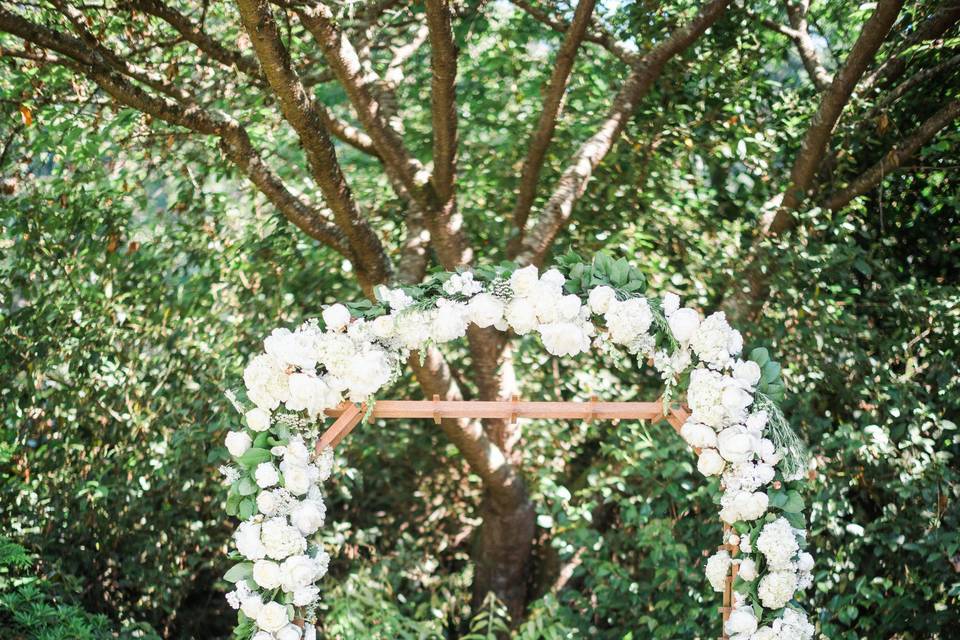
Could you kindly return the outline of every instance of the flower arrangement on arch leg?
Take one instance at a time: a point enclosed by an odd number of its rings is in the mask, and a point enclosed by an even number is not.
[[[377,300],[333,305],[325,309],[320,320],[309,320],[294,331],[277,328],[264,342],[264,353],[254,357],[243,373],[248,397],[257,407],[247,417],[249,430],[229,435],[228,445],[241,470],[233,469],[228,504],[244,521],[237,530],[237,551],[246,559],[227,573],[239,586],[229,597],[241,612],[237,635],[242,638],[292,640],[302,637],[296,619],[312,620],[318,591],[314,583],[326,572],[327,555],[309,538],[323,522],[323,510],[317,486],[329,473],[329,461],[310,462],[303,435],[315,430],[318,416],[344,401],[373,403],[378,392],[394,380],[411,352],[464,337],[469,324],[537,335],[550,354],[567,357],[595,349],[622,348],[642,361],[651,360],[664,383],[664,404],[685,398],[692,412],[680,431],[683,438],[700,452],[697,467],[702,474],[721,478],[720,518],[732,528],[725,543],[738,545],[742,553],[734,559],[724,550],[707,561],[707,579],[719,591],[732,562],[739,564],[734,607],[725,629],[734,640],[810,640],[814,630],[795,598],[810,584],[813,558],[805,552],[804,503],[798,489],[806,470],[805,451],[776,404],[783,394],[779,365],[761,348],[742,359],[742,338],[720,311],[705,318],[670,293],[658,298],[640,294],[647,287],[642,274],[625,260],[599,255],[589,262],[569,253],[557,266],[540,273],[534,265],[521,268],[509,263],[454,273],[435,273],[418,286],[377,289]],[[314,509],[308,517],[297,517],[299,509]]]

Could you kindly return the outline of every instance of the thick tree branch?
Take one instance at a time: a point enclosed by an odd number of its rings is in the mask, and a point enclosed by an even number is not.
[[[824,67],[817,52],[816,47],[809,33],[809,27],[806,16],[809,8],[809,0],[784,0],[789,20],[794,34],[793,39],[802,62],[817,90],[822,92],[828,88],[833,80],[830,74]]]
[[[953,69],[960,66],[960,54],[957,54],[934,66],[922,69],[908,78],[886,93],[882,94],[873,107],[863,119],[871,120],[882,110],[895,102],[912,89],[922,84],[935,79],[943,78]]]
[[[898,15],[904,0],[879,0],[873,13],[861,28],[860,34],[843,65],[836,74],[830,86],[823,95],[817,112],[813,116],[794,163],[787,188],[784,193],[780,206],[761,220],[761,235],[778,234],[792,227],[795,222],[793,212],[806,197],[813,184],[817,169],[823,158],[833,131],[843,111],[863,74],[886,37]]]
[[[434,164],[432,182],[447,216],[454,209],[454,182],[456,170],[457,130],[456,95],[457,53],[453,40],[449,0],[426,0],[426,11],[431,47],[431,107],[433,130],[433,158]]]
[[[293,68],[288,54],[281,41],[279,31],[270,6],[266,0],[237,0],[243,25],[251,39],[262,69],[279,102],[284,117],[297,133],[306,154],[311,171],[339,227],[344,231],[357,258],[356,268],[360,279],[368,284],[384,282],[389,278],[391,267],[381,242],[358,209],[337,159],[334,147],[313,100],[309,96]]]
[[[634,65],[640,57],[640,55],[618,40],[614,36],[598,25],[592,24],[588,30],[584,33],[583,40],[599,45],[621,60],[629,65]],[[558,32],[565,33],[569,30],[570,24],[550,12],[536,6],[528,0],[511,0],[514,4],[539,22]]]
[[[960,116],[960,100],[953,100],[928,118],[908,136],[891,148],[882,159],[870,167],[850,183],[847,187],[836,192],[825,199],[823,206],[828,209],[835,210],[842,208],[855,198],[865,194],[877,186],[885,176],[899,169],[904,162],[915,154],[937,134]]]
[[[575,153],[555,188],[543,211],[523,241],[518,259],[522,263],[541,263],[557,234],[570,220],[574,205],[582,195],[593,172],[609,151],[621,133],[639,101],[648,93],[670,59],[684,50],[700,37],[724,12],[730,0],[710,0],[701,10],[695,18],[685,25],[677,27],[667,38],[636,63],[599,128]]]
[[[578,4],[572,21],[558,52],[555,66],[544,94],[543,107],[536,127],[529,143],[528,151],[521,173],[517,199],[512,215],[514,225],[518,230],[517,242],[522,242],[522,235],[535,197],[541,170],[556,127],[558,117],[568,81],[578,49],[589,25],[595,4],[595,0],[581,0]]]

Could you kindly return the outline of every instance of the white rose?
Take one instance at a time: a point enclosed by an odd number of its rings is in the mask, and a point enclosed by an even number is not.
[[[339,331],[348,325],[351,319],[351,315],[348,309],[342,304],[337,303],[328,307],[322,311],[322,317],[328,330],[335,331]]]
[[[581,305],[581,300],[576,294],[569,294],[560,299],[558,307],[558,312],[561,319],[566,320],[574,320],[579,316]]]
[[[240,524],[234,533],[235,544],[239,553],[250,560],[258,560],[262,558],[266,555],[266,550],[260,539],[261,529],[261,524],[247,521]]]
[[[289,624],[279,631],[276,635],[277,640],[300,640],[302,636],[302,630],[297,626],[293,624]]]
[[[231,431],[226,435],[225,442],[226,447],[232,456],[238,458],[244,454],[252,446],[252,440],[246,432],[240,431]]]
[[[502,301],[491,294],[485,293],[480,293],[472,298],[468,304],[467,309],[467,313],[471,322],[482,328],[492,326],[502,319],[504,310],[504,305]]]
[[[293,592],[300,588],[310,585],[316,578],[317,570],[317,566],[314,560],[308,556],[304,555],[298,555],[287,558],[281,565],[281,587],[286,592]]]
[[[310,484],[310,478],[307,468],[303,466],[294,464],[285,464],[283,473],[284,487],[289,491],[295,495],[303,495],[309,490]]]
[[[530,303],[528,299],[518,297],[510,301],[507,305],[505,311],[505,318],[510,326],[519,335],[525,335],[537,327],[538,321],[535,308]]]
[[[717,441],[716,432],[711,428],[705,425],[690,421],[686,421],[681,428],[680,434],[689,445],[696,448],[702,448],[716,447]]]
[[[258,594],[253,594],[244,599],[241,605],[241,609],[248,618],[255,619],[263,605],[262,599]]]
[[[591,290],[588,299],[589,306],[593,313],[600,315],[606,313],[610,305],[616,298],[615,292],[611,287],[604,285],[600,285]]]
[[[329,387],[323,380],[312,375],[301,373],[294,373],[289,378],[289,397],[285,403],[287,409],[293,411],[307,410],[310,416],[316,416],[327,407],[328,398],[331,396]]]
[[[671,331],[677,341],[681,344],[686,344],[696,332],[699,326],[700,322],[699,314],[693,309],[687,308],[683,308],[677,310],[670,315],[668,323]]]
[[[297,606],[307,606],[314,602],[319,596],[319,588],[315,586],[307,586],[296,590],[293,595],[293,603]]]
[[[730,354],[734,356],[738,355],[741,353],[743,346],[743,341],[741,333],[737,330],[731,330],[730,335],[729,333],[727,347]]]
[[[261,432],[268,430],[270,426],[270,413],[260,408],[253,408],[245,414],[246,421],[249,428],[254,431]]]
[[[262,559],[254,562],[253,573],[253,579],[261,588],[269,590],[274,589],[280,586],[281,578],[280,566],[275,562],[268,560]]]
[[[574,355],[589,349],[589,339],[581,327],[574,323],[568,322],[560,322],[540,325],[538,330],[545,348],[550,353],[555,356]]]
[[[254,477],[257,484],[260,488],[265,489],[276,485],[279,480],[279,475],[275,466],[269,462],[263,462],[258,465],[255,471]]]
[[[653,317],[646,298],[632,298],[624,301],[612,302],[604,316],[610,336],[610,340],[616,344],[629,345],[650,328]]]
[[[751,558],[745,558],[740,562],[738,576],[747,582],[755,580],[757,576],[757,569],[755,561]]]
[[[750,459],[755,452],[754,441],[750,434],[740,427],[731,427],[721,431],[718,435],[718,448],[721,456],[726,460],[732,462],[744,462]]]
[[[725,462],[716,449],[709,448],[702,451],[698,459],[697,468],[704,476],[709,476],[718,475],[724,470]]]
[[[808,552],[804,552],[799,555],[797,562],[799,570],[802,571],[809,572],[813,570],[814,566],[814,559],[812,555]]]
[[[294,437],[286,445],[282,454],[285,462],[292,462],[304,466],[309,463],[310,452],[303,440],[299,437]]]
[[[326,513],[326,509],[323,502],[315,500],[306,500],[299,503],[292,511],[290,515],[291,523],[304,535],[311,535],[317,531],[324,523]]]
[[[663,315],[668,318],[679,309],[680,299],[678,295],[672,292],[668,292],[663,295],[662,302]]]
[[[738,380],[745,388],[752,389],[759,382],[761,375],[761,370],[758,364],[750,360],[742,361],[737,362],[734,368],[733,373],[734,378]]]
[[[274,633],[285,627],[290,621],[287,615],[287,607],[277,602],[269,602],[262,607],[256,619],[257,626],[261,629],[270,633]]]
[[[534,292],[539,281],[537,268],[533,264],[528,266],[514,271],[511,275],[509,282],[511,288],[515,295],[520,297],[527,296]]]
[[[730,614],[725,626],[726,633],[731,635],[744,634],[748,636],[757,630],[757,619],[751,606],[742,606],[734,609]]]
[[[266,516],[272,516],[278,507],[280,502],[276,494],[272,491],[261,491],[258,495],[256,499],[257,506],[259,511]]]

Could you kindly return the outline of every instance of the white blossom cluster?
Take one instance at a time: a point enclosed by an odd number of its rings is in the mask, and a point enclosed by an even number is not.
[[[232,456],[242,458],[258,433],[271,429],[271,412],[305,413],[312,421],[345,400],[360,403],[368,400],[395,378],[410,352],[463,337],[470,325],[538,336],[549,354],[569,357],[603,344],[617,345],[638,356],[651,359],[669,391],[689,379],[686,396],[691,415],[681,429],[682,438],[699,451],[697,467],[706,476],[720,476],[723,485],[720,518],[731,527],[747,524],[752,534],[733,536],[744,555],[738,558],[723,550],[708,560],[705,572],[711,585],[720,591],[733,563],[744,581],[760,580],[751,601],[739,592],[726,630],[737,640],[808,639],[813,633],[804,613],[786,604],[809,583],[813,558],[799,550],[803,535],[783,518],[774,519],[768,486],[779,484],[777,465],[783,456],[767,433],[769,414],[754,403],[762,372],[758,363],[741,358],[743,339],[720,311],[704,319],[671,293],[656,301],[602,284],[572,294],[565,290],[566,278],[556,267],[541,272],[529,265],[490,282],[467,272],[450,274],[428,295],[418,295],[417,290],[381,287],[376,296],[386,311],[355,318],[342,303],[324,309],[323,322],[311,321],[292,331],[277,328],[264,342],[264,353],[253,358],[243,373],[248,397],[257,407],[247,414],[248,430],[229,434],[227,444]],[[237,551],[254,564],[251,577],[240,582],[229,599],[257,624],[256,640],[294,640],[301,631],[291,622],[315,604],[320,593],[315,584],[325,573],[329,557],[310,540],[325,519],[319,485],[329,472],[329,463],[311,461],[304,441],[293,434],[285,443],[270,448],[271,460],[261,462],[252,469],[257,513],[242,523],[235,534]],[[783,612],[778,616],[756,616],[753,605]]]

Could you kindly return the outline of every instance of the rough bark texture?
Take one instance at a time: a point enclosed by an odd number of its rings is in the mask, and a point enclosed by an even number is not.
[[[824,68],[817,52],[816,47],[809,33],[809,26],[806,18],[809,7],[809,0],[785,0],[788,17],[794,34],[793,38],[802,62],[810,77],[819,91],[825,90],[832,83],[832,78],[828,71]]]

